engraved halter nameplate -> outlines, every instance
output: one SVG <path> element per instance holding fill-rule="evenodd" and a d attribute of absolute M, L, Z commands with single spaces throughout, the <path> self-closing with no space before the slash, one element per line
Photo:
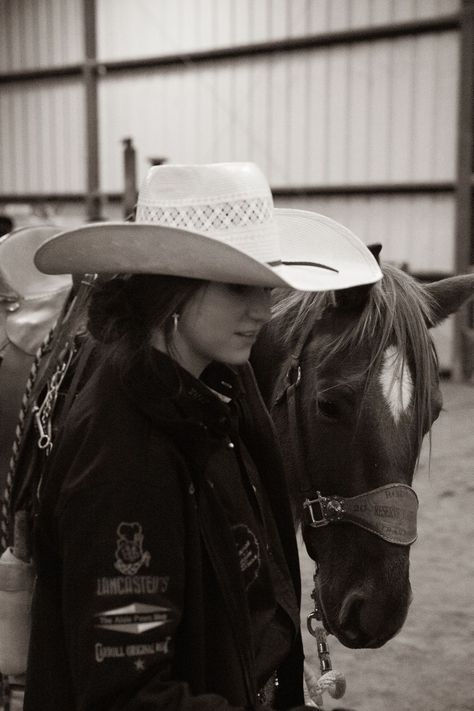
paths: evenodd
<path fill-rule="evenodd" d="M 346 498 L 337 495 L 331 496 L 322 496 L 318 491 L 316 498 L 304 500 L 303 507 L 308 514 L 306 524 L 315 528 L 325 526 L 331 523 L 351 523 L 361 527 L 389 542 L 401 545 L 410 545 L 417 539 L 417 519 L 418 499 L 416 493 L 409 485 L 395 483 L 380 487 L 357 496 Z M 314 510 L 316 504 L 319 508 L 317 516 Z"/>

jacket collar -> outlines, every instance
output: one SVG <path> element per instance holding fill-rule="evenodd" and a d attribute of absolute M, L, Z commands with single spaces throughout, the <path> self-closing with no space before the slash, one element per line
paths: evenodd
<path fill-rule="evenodd" d="M 183 429 L 188 433 L 197 428 L 202 432 L 203 427 L 218 435 L 228 434 L 230 427 L 230 415 L 227 403 L 239 397 L 242 392 L 238 372 L 221 363 L 212 363 L 203 373 L 200 379 L 197 379 L 167 355 L 154 349 L 139 359 L 132 369 L 122 378 L 121 383 L 126 395 L 133 400 L 135 405 L 155 421 L 161 428 L 174 433 Z"/>

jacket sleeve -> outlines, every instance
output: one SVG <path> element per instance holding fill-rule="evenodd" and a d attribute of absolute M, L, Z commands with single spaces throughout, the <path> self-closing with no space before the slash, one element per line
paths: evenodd
<path fill-rule="evenodd" d="M 185 525 L 183 491 L 177 475 L 168 471 L 156 472 L 156 481 L 130 477 L 125 485 L 118 473 L 115 479 L 97 476 L 103 483 L 73 493 L 58 513 L 58 532 L 63 566 L 62 613 L 68 658 L 78 711 L 232 711 L 225 698 L 211 694 L 193 696 L 187 684 L 176 678 L 175 652 L 184 613 L 183 600 L 186 582 L 184 553 Z"/>

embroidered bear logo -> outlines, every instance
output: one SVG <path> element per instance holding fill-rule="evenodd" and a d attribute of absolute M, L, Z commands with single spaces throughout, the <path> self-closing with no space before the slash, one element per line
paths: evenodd
<path fill-rule="evenodd" d="M 232 529 L 234 540 L 239 558 L 240 566 L 245 588 L 248 589 L 257 579 L 260 571 L 261 563 L 260 545 L 258 539 L 246 524 L 236 524 Z"/>
<path fill-rule="evenodd" d="M 115 554 L 116 559 L 114 566 L 118 571 L 125 575 L 135 575 L 143 565 L 149 566 L 151 557 L 149 551 L 143 551 L 143 541 L 144 539 L 142 526 L 138 522 L 129 523 L 123 522 L 118 525 L 117 532 L 118 537 Z"/>

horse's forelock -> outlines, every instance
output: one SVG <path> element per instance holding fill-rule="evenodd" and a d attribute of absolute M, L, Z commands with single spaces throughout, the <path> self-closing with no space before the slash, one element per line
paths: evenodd
<path fill-rule="evenodd" d="M 289 348 L 298 339 L 302 329 L 307 327 L 308 319 L 313 323 L 326 312 L 327 308 L 335 305 L 334 292 L 306 292 L 282 290 L 277 290 L 274 295 L 274 301 L 272 309 L 271 329 L 275 337 L 280 343 Z"/>
<path fill-rule="evenodd" d="M 412 372 L 414 388 L 413 398 L 416 417 L 417 447 L 421 448 L 422 439 L 432 421 L 432 406 L 433 384 L 438 379 L 438 361 L 428 326 L 432 321 L 432 316 L 435 305 L 428 291 L 422 284 L 406 273 L 390 265 L 384 265 L 384 277 L 372 290 L 366 310 L 376 315 L 372 323 L 369 315 L 367 326 L 367 334 L 371 334 L 374 342 L 370 366 L 374 372 L 378 372 L 378 364 L 389 346 L 393 345 L 400 355 L 399 369 L 402 369 L 408 365 Z"/>
<path fill-rule="evenodd" d="M 436 380 L 438 364 L 432 340 L 429 334 L 428 325 L 432 320 L 434 304 L 426 288 L 405 272 L 390 265 L 383 265 L 384 278 L 370 289 L 366 301 L 356 318 L 346 320 L 349 326 L 331 336 L 322 339 L 312 359 L 312 367 L 318 368 L 342 353 L 352 353 L 359 347 L 368 348 L 368 357 L 364 370 L 367 387 L 379 371 L 385 352 L 389 346 L 394 346 L 400 355 L 400 369 L 408 365 L 413 371 L 414 393 L 414 408 L 417 418 L 417 445 L 420 446 L 428 423 L 432 422 L 432 383 Z M 293 292 L 277 293 L 270 329 L 280 344 L 290 353 L 302 330 L 307 328 L 309 318 L 314 326 L 323 316 L 338 315 L 334 292 Z"/>

